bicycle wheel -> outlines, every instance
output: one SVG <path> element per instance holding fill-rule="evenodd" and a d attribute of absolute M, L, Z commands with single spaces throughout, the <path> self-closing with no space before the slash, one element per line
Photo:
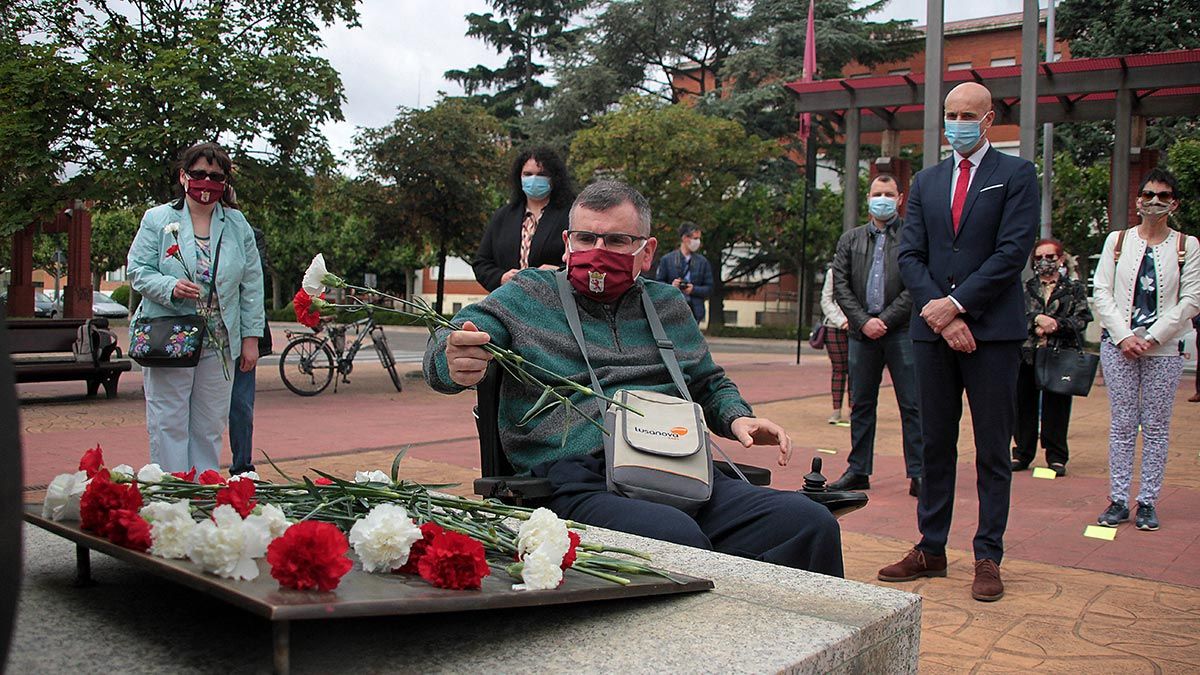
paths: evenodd
<path fill-rule="evenodd" d="M 322 392 L 332 380 L 334 372 L 334 360 L 332 352 L 324 342 L 312 337 L 301 337 L 289 343 L 280 355 L 279 368 L 282 381 L 289 390 L 301 396 L 313 396 Z"/>
<path fill-rule="evenodd" d="M 378 334 L 373 336 L 373 342 L 378 355 L 382 364 L 389 374 L 392 382 L 398 393 L 402 391 L 402 381 L 396 370 L 396 362 L 394 357 L 387 342 L 386 338 L 381 329 Z"/>

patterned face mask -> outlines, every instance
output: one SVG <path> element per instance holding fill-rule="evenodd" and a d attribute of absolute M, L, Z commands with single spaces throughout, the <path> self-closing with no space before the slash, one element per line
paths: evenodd
<path fill-rule="evenodd" d="M 1059 263 L 1053 260 L 1039 259 L 1034 262 L 1033 271 L 1040 276 L 1047 276 L 1059 273 Z"/>

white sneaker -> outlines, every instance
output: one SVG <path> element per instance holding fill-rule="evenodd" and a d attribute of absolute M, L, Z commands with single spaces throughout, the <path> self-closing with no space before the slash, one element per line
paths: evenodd
<path fill-rule="evenodd" d="M 841 411 L 836 409 L 830 416 L 827 421 L 827 423 L 833 425 L 838 423 L 842 420 Z"/>

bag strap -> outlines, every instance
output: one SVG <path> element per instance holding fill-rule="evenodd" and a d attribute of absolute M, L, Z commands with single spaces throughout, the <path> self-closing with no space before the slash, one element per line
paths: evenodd
<path fill-rule="evenodd" d="M 579 312 L 565 270 L 555 273 L 560 298 L 568 324 L 575 340 L 580 349 L 591 378 L 593 389 L 598 393 L 603 395 L 603 390 L 590 363 L 581 328 Z M 598 399 L 602 416 L 607 410 L 607 405 L 602 399 Z"/>
<path fill-rule="evenodd" d="M 1114 250 L 1114 262 L 1118 264 L 1121 254 L 1124 240 L 1128 231 L 1127 229 L 1123 229 L 1118 234 L 1118 238 Z"/>
<path fill-rule="evenodd" d="M 1181 276 L 1185 262 L 1187 239 L 1187 235 L 1180 231 L 1176 230 L 1177 242 L 1177 250 L 1179 271 Z"/>
<path fill-rule="evenodd" d="M 657 346 L 671 376 L 673 381 L 685 400 L 693 403 L 674 352 L 674 346 L 667 336 L 657 312 L 643 284 L 642 293 L 643 305 Z M 594 390 L 599 393 L 603 392 L 589 358 L 583 337 L 578 308 L 565 269 L 555 273 L 559 294 L 570 329 L 580 349 L 589 372 Z M 716 449 L 725 461 L 742 480 L 748 483 L 751 482 L 717 443 L 710 442 L 710 446 Z M 607 404 L 601 399 L 597 399 L 602 415 L 607 412 Z"/>

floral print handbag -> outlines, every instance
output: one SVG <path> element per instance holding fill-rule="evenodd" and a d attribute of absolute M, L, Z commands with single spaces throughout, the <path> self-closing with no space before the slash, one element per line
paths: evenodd
<path fill-rule="evenodd" d="M 147 318 L 141 317 L 140 313 L 131 324 L 130 358 L 144 367 L 163 367 L 190 368 L 198 365 L 207 331 L 207 320 L 199 314 L 192 314 Z M 220 256 L 220 240 L 217 241 L 217 251 L 212 270 L 213 281 L 210 287 L 209 302 L 216 287 L 216 274 Z"/>
<path fill-rule="evenodd" d="M 130 358 L 144 367 L 194 367 L 198 364 L 202 351 L 203 340 L 207 331 L 206 320 L 198 315 L 181 315 L 150 318 L 137 318 L 131 326 Z"/>

